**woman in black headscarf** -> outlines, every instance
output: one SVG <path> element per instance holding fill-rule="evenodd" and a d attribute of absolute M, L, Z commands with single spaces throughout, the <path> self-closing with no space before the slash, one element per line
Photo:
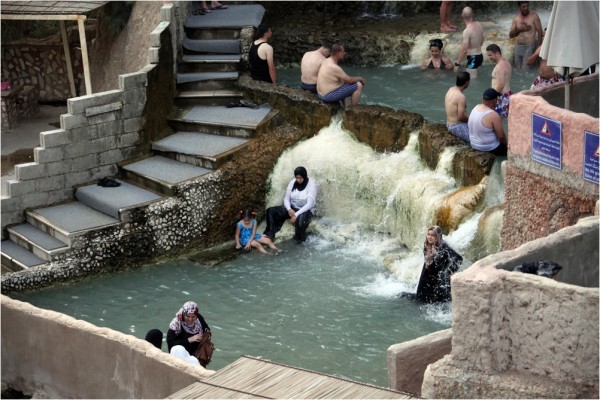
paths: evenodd
<path fill-rule="evenodd" d="M 284 198 L 284 205 L 267 208 L 266 217 L 267 226 L 263 234 L 273 240 L 285 221 L 289 219 L 295 226 L 295 233 L 294 238 L 298 244 L 303 243 L 306 239 L 306 230 L 312 218 L 312 211 L 316 204 L 317 188 L 314 180 L 310 180 L 304 167 L 299 166 L 294 171 L 294 177 L 287 186 Z"/>
<path fill-rule="evenodd" d="M 444 302 L 451 300 L 450 276 L 458 270 L 463 260 L 461 256 L 442 240 L 442 229 L 438 226 L 434 225 L 428 229 L 427 236 L 424 245 L 424 254 L 425 260 L 417 289 L 416 298 L 417 300 L 425 303 Z"/>

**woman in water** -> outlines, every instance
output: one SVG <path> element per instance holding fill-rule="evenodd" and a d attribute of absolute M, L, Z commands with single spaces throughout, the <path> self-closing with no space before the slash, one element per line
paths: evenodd
<path fill-rule="evenodd" d="M 450 58 L 442 55 L 443 42 L 439 39 L 433 39 L 429 41 L 430 49 L 430 57 L 423 61 L 420 69 L 453 69 L 453 65 Z"/>
<path fill-rule="evenodd" d="M 255 213 L 250 210 L 246 210 L 241 212 L 242 219 L 236 224 L 236 231 L 235 235 L 236 245 L 236 249 L 244 248 L 246 251 L 250 251 L 253 247 L 263 253 L 268 254 L 263 247 L 264 243 L 277 252 L 273 254 L 278 254 L 279 250 L 267 236 L 256 233 L 257 226 L 256 221 L 254 218 Z"/>
<path fill-rule="evenodd" d="M 203 335 L 211 330 L 200 313 L 196 302 L 188 301 L 181 308 L 171 322 L 167 334 L 167 343 L 169 353 L 174 346 L 179 345 L 184 347 L 190 355 L 195 355 Z"/>
<path fill-rule="evenodd" d="M 295 233 L 294 238 L 297 244 L 303 243 L 306 239 L 306 230 L 312 218 L 312 211 L 316 205 L 317 187 L 314 181 L 308 178 L 306 168 L 299 166 L 294 171 L 294 177 L 287 186 L 284 198 L 284 205 L 268 208 L 266 214 L 267 226 L 263 234 L 273 240 L 285 221 L 288 219 L 295 225 Z"/>
<path fill-rule="evenodd" d="M 417 300 L 425 303 L 446 302 L 451 299 L 450 282 L 450 276 L 458 270 L 462 262 L 462 257 L 442 240 L 442 229 L 438 226 L 434 225 L 428 229 L 426 239 L 424 245 L 424 252 L 425 260 L 417 289 L 416 296 Z"/>

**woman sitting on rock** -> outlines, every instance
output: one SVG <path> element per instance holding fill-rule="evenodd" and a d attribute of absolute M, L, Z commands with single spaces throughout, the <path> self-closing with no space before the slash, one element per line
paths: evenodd
<path fill-rule="evenodd" d="M 312 218 L 312 211 L 316 205 L 317 187 L 314 181 L 309 179 L 307 175 L 307 171 L 304 167 L 300 166 L 294 170 L 294 177 L 287 186 L 284 198 L 284 205 L 268 208 L 266 214 L 266 219 L 267 225 L 263 235 L 268 237 L 274 241 L 276 233 L 281 229 L 284 222 L 289 219 L 295 225 L 295 233 L 294 238 L 297 244 L 303 243 L 306 239 L 306 230 Z"/>
<path fill-rule="evenodd" d="M 417 300 L 425 303 L 444 302 L 451 300 L 450 276 L 458 270 L 462 262 L 463 258 L 447 244 L 442 240 L 442 229 L 438 226 L 434 225 L 428 229 L 426 239 L 424 245 L 424 252 L 425 260 L 417 289 L 416 296 Z"/>

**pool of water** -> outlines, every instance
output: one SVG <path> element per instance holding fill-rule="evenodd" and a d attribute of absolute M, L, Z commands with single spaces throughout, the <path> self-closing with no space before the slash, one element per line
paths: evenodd
<path fill-rule="evenodd" d="M 456 75 L 453 71 L 437 70 L 421 70 L 417 65 L 378 67 L 352 67 L 342 65 L 346 73 L 352 76 L 362 76 L 367 81 L 361 99 L 361 104 L 381 105 L 422 114 L 429 123 L 446 123 L 444 100 L 447 90 L 456 84 Z M 481 101 L 481 97 L 485 89 L 489 88 L 491 84 L 491 73 L 494 66 L 488 62 L 478 69 L 478 78 L 471 79 L 469 87 L 465 91 L 468 113 Z M 537 70 L 524 71 L 513 69 L 511 84 L 511 88 L 514 93 L 530 88 L 531 84 L 537 75 Z M 278 72 L 278 84 L 291 87 L 300 87 L 300 68 L 279 68 Z"/>
<path fill-rule="evenodd" d="M 278 256 L 266 256 L 255 252 L 242 254 L 234 260 L 210 267 L 185 259 L 181 259 L 128 271 L 93 278 L 71 285 L 62 285 L 38 291 L 11 295 L 16 299 L 23 300 L 42 308 L 58 311 L 103 327 L 107 327 L 142 338 L 149 329 L 158 328 L 166 334 L 169 322 L 183 303 L 189 299 L 198 302 L 202 313 L 211 328 L 216 349 L 210 369 L 222 368 L 244 354 L 264 357 L 278 362 L 337 375 L 381 386 L 387 386 L 386 350 L 390 345 L 412 339 L 450 326 L 450 305 L 424 306 L 398 296 L 403 292 L 414 292 L 418 275 L 412 274 L 412 278 L 401 280 L 386 272 L 378 258 L 372 256 L 370 248 L 381 246 L 382 237 L 361 235 L 354 243 L 342 243 L 313 235 L 307 244 L 299 246 L 292 241 L 284 241 L 279 245 L 286 251 Z"/>

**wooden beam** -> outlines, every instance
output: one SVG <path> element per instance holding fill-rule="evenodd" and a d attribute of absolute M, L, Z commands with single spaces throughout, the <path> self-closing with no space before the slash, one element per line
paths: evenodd
<path fill-rule="evenodd" d="M 77 96 L 76 91 L 74 77 L 70 52 L 67 35 L 66 32 L 65 23 L 62 19 L 60 22 L 60 28 L 62 41 L 65 54 L 66 66 L 67 66 L 68 76 L 72 98 Z"/>
<path fill-rule="evenodd" d="M 78 27 L 82 54 L 82 58 L 84 74 L 86 89 L 86 95 L 91 95 L 93 92 L 91 81 L 91 79 L 89 63 L 87 47 L 86 36 L 84 22 L 86 18 L 85 16 L 80 16 L 77 21 L 78 21 Z"/>
<path fill-rule="evenodd" d="M 20 14 L 0 14 L 0 19 L 3 20 L 79 20 L 83 16 L 85 20 L 85 15 L 48 15 L 40 14 L 36 15 Z"/>

